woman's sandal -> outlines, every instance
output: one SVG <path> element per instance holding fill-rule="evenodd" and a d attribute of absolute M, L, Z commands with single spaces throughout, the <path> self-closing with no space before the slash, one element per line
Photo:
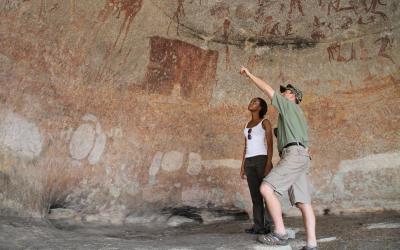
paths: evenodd
<path fill-rule="evenodd" d="M 269 245 L 288 245 L 288 236 L 287 234 L 283 235 L 281 235 L 274 233 L 270 233 L 268 234 L 259 236 L 258 239 L 258 241 L 264 244 Z"/>

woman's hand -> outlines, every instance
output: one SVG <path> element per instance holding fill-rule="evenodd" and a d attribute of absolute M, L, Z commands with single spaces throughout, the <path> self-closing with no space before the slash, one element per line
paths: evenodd
<path fill-rule="evenodd" d="M 267 176 L 272 169 L 273 165 L 272 167 L 272 162 L 270 161 L 268 161 L 266 165 L 264 173 L 264 177 Z"/>
<path fill-rule="evenodd" d="M 246 177 L 245 173 L 243 169 L 241 169 L 240 174 L 241 179 L 245 180 L 246 178 Z"/>

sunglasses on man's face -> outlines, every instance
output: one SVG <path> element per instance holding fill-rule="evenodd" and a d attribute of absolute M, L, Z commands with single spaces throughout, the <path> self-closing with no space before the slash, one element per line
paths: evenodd
<path fill-rule="evenodd" d="M 248 137 L 247 135 L 249 141 L 250 139 L 251 141 L 252 135 L 251 137 L 252 128 L 249 128 L 248 131 Z"/>

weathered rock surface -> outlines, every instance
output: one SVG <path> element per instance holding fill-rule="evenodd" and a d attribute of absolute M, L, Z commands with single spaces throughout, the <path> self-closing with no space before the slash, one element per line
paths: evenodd
<path fill-rule="evenodd" d="M 48 0 L 32 1 L 0 1 L 0 213 L 5 214 L 40 216 L 56 206 L 78 211 L 86 220 L 122 224 L 129 214 L 167 207 L 236 207 L 251 212 L 251 202 L 247 184 L 238 177 L 244 148 L 242 129 L 249 118 L 247 104 L 253 96 L 265 96 L 238 72 L 241 64 L 276 87 L 293 81 L 304 93 L 303 108 L 308 120 L 313 160 L 309 175 L 315 188 L 314 202 L 317 214 L 327 210 L 332 213 L 400 209 L 400 151 L 399 120 L 400 106 L 399 75 L 400 5 L 397 0 L 371 1 L 298 0 L 280 1 L 97 0 L 77 1 Z M 276 127 L 277 113 L 270 107 L 267 116 Z M 285 214 L 299 214 L 285 202 Z M 274 152 L 274 164 L 278 161 L 278 153 Z"/>

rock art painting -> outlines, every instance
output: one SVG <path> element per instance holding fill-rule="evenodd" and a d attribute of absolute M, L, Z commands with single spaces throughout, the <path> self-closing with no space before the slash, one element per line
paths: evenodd
<path fill-rule="evenodd" d="M 174 151 L 162 152 L 157 152 L 153 158 L 151 165 L 149 169 L 149 185 L 152 186 L 157 183 L 157 175 L 159 171 L 172 172 L 180 170 L 184 165 L 184 160 L 187 156 L 187 164 L 186 173 L 191 176 L 195 176 L 200 175 L 203 170 L 222 169 L 232 169 L 236 170 L 240 169 L 241 164 L 241 160 L 230 159 L 203 160 L 199 153 L 191 152 L 186 156 L 184 152 Z"/>
<path fill-rule="evenodd" d="M 212 89 L 215 84 L 217 60 L 218 58 L 218 52 L 210 50 L 205 50 L 185 42 L 178 40 L 173 40 L 160 37 L 152 37 L 150 40 L 151 51 L 150 49 L 150 61 L 147 68 L 146 79 L 146 88 L 149 93 L 155 93 L 165 95 L 170 95 L 177 84 L 180 91 L 180 95 L 183 99 L 200 102 L 208 102 L 212 95 Z"/>
<path fill-rule="evenodd" d="M 94 115 L 88 114 L 90 115 L 85 115 L 82 119 L 85 123 L 81 124 L 73 133 L 70 141 L 69 148 L 71 157 L 76 160 L 82 160 L 87 158 L 90 164 L 93 165 L 97 163 L 100 159 L 105 149 L 107 139 L 106 134 L 102 132 L 101 126 L 97 119 Z"/>
<path fill-rule="evenodd" d="M 39 129 L 36 124 L 28 120 L 22 116 L 13 112 L 9 111 L 0 112 L 0 117 L 3 117 L 0 121 L 0 147 L 4 147 L 12 151 L 16 154 L 23 157 L 33 158 L 39 156 L 42 150 L 42 144 L 43 139 Z"/>
<path fill-rule="evenodd" d="M 243 151 L 243 126 L 249 118 L 247 104 L 255 96 L 266 97 L 251 81 L 239 73 L 240 65 L 248 67 L 254 74 L 278 88 L 279 84 L 293 83 L 304 91 L 304 100 L 301 104 L 308 121 L 311 150 L 313 154 L 310 176 L 317 192 L 315 196 L 316 213 L 328 209 L 344 211 L 378 208 L 399 210 L 399 145 L 399 40 L 400 2 L 396 0 L 228 0 L 35 0 L 2 0 L 0 4 L 0 155 L 1 164 L 0 187 L 16 181 L 13 176 L 31 176 L 22 166 L 31 164 L 38 182 L 48 175 L 37 170 L 42 163 L 57 161 L 66 172 L 59 181 L 74 187 L 66 205 L 80 209 L 88 222 L 94 212 L 104 212 L 101 218 L 121 218 L 124 213 L 183 204 L 198 206 L 221 204 L 249 209 L 251 200 L 246 183 L 239 175 Z M 48 194 L 37 190 L 35 197 L 22 189 L 15 189 L 15 202 L 24 210 L 30 203 L 20 201 L 19 197 L 29 196 L 38 201 Z M 277 122 L 277 111 L 271 106 L 266 116 L 274 127 Z M 275 150 L 273 162 L 277 163 L 279 156 Z M 61 173 L 50 167 L 56 178 Z"/>

